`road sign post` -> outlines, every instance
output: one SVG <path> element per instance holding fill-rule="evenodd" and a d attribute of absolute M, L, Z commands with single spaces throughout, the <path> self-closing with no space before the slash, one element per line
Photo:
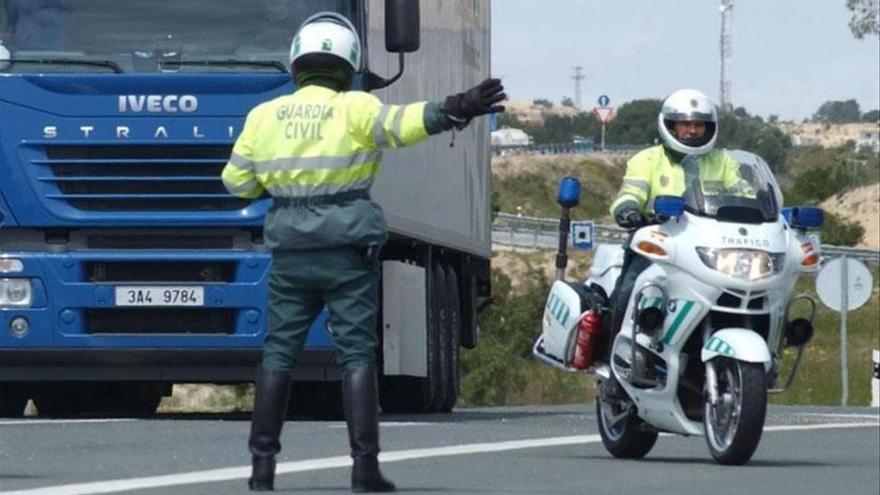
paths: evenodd
<path fill-rule="evenodd" d="M 845 253 L 838 258 L 830 261 L 823 267 L 816 279 L 816 290 L 823 303 L 830 308 L 840 312 L 840 356 L 841 378 L 841 405 L 846 406 L 848 402 L 849 391 L 848 384 L 847 325 L 847 313 L 862 306 L 870 298 L 873 287 L 873 278 L 867 267 L 858 260 L 848 258 Z"/>
<path fill-rule="evenodd" d="M 597 98 L 597 102 L 599 106 L 592 111 L 594 115 L 601 124 L 601 133 L 600 150 L 605 151 L 605 132 L 606 124 L 611 122 L 614 118 L 614 108 L 609 106 L 610 99 L 607 95 L 603 94 Z"/>

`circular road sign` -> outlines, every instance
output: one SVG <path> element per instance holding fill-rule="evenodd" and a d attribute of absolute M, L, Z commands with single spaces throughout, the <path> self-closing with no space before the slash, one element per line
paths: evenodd
<path fill-rule="evenodd" d="M 602 94 L 597 100 L 597 101 L 600 107 L 607 107 L 610 102 L 610 98 L 606 95 Z"/>
<path fill-rule="evenodd" d="M 843 267 L 842 258 L 835 258 L 826 264 L 819 273 L 816 280 L 816 290 L 823 303 L 830 308 L 842 312 L 842 283 L 841 279 Z M 859 308 L 870 298 L 873 288 L 873 281 L 871 273 L 863 263 L 855 259 L 847 258 L 847 310 L 853 310 Z"/>

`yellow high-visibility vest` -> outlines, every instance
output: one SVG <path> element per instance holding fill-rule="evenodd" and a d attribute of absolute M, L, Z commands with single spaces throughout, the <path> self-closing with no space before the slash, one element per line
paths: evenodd
<path fill-rule="evenodd" d="M 338 92 L 316 85 L 309 85 L 290 95 L 283 96 L 257 106 L 248 114 L 245 124 L 222 174 L 223 183 L 231 193 L 242 198 L 257 198 L 267 190 L 273 197 L 300 198 L 334 195 L 369 189 L 378 171 L 383 149 L 411 145 L 429 136 L 424 125 L 425 102 L 402 105 L 384 105 L 376 96 L 360 91 Z"/>
<path fill-rule="evenodd" d="M 661 144 L 641 151 L 628 161 L 625 176 L 617 198 L 611 205 L 610 212 L 613 217 L 618 207 L 628 202 L 634 202 L 641 211 L 653 213 L 653 203 L 655 198 L 662 195 L 683 196 L 687 187 L 686 180 L 686 172 L 680 163 L 672 163 Z M 739 172 L 739 164 L 731 155 L 722 150 L 714 150 L 700 156 L 698 161 L 699 175 L 703 190 L 707 192 L 740 187 L 748 195 L 749 185 L 745 184 Z"/>

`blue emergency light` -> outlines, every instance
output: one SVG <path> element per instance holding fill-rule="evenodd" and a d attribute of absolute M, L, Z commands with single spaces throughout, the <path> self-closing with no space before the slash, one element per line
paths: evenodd
<path fill-rule="evenodd" d="M 565 177 L 560 182 L 557 195 L 557 202 L 564 208 L 571 208 L 575 206 L 579 203 L 580 189 L 580 183 L 576 178 L 570 177 Z"/>
<path fill-rule="evenodd" d="M 811 206 L 799 206 L 795 207 L 787 207 L 782 209 L 781 212 L 788 224 L 797 229 L 807 229 L 820 228 L 824 223 L 824 210 L 820 208 Z"/>
<path fill-rule="evenodd" d="M 684 199 L 678 196 L 671 196 L 665 195 L 656 197 L 653 205 L 655 213 L 659 216 L 670 217 L 677 217 L 683 214 L 685 207 L 685 203 Z"/>

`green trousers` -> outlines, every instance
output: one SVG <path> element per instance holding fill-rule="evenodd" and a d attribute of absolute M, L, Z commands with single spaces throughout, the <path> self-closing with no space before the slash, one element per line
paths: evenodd
<path fill-rule="evenodd" d="M 336 346 L 339 365 L 345 369 L 359 368 L 376 361 L 377 338 L 376 334 L 379 270 L 378 253 L 368 253 L 363 249 L 344 247 L 336 249 L 300 251 L 278 250 L 273 252 L 268 284 L 269 294 L 267 335 L 263 355 L 263 367 L 272 371 L 293 371 L 300 359 L 309 329 L 316 317 L 325 305 L 330 309 L 330 327 Z"/>

